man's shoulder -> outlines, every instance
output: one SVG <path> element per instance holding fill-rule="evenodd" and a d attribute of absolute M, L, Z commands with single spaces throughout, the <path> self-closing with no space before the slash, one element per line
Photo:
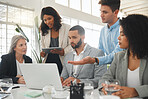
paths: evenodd
<path fill-rule="evenodd" d="M 72 56 L 73 52 L 73 50 L 69 52 L 65 55 L 65 57 L 64 58 Z"/>
<path fill-rule="evenodd" d="M 104 55 L 104 52 L 100 49 L 98 49 L 89 45 L 86 47 L 88 47 L 86 51 L 90 51 L 91 53 L 95 53 L 96 55 L 99 54 Z"/>

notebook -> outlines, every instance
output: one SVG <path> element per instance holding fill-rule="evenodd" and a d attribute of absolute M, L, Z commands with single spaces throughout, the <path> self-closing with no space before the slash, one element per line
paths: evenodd
<path fill-rule="evenodd" d="M 57 65 L 58 64 L 52 63 L 48 63 L 46 64 L 20 64 L 20 68 L 23 75 L 24 79 L 26 83 L 27 88 L 36 89 L 41 89 L 46 86 L 48 85 L 52 85 L 56 88 L 54 89 L 61 90 L 62 90 L 62 86 L 58 70 Z"/>

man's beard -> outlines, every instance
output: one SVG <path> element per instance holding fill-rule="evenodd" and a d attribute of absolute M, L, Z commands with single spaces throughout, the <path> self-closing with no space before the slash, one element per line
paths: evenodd
<path fill-rule="evenodd" d="M 79 41 L 75 46 L 72 46 L 73 49 L 79 48 L 82 43 L 81 37 Z"/>

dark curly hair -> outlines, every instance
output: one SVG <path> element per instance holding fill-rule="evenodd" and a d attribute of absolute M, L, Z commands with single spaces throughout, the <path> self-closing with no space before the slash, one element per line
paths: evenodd
<path fill-rule="evenodd" d="M 43 16 L 46 15 L 50 15 L 54 17 L 54 26 L 53 26 L 56 31 L 58 31 L 61 27 L 62 26 L 61 22 L 61 18 L 57 11 L 53 8 L 51 7 L 44 7 L 41 12 L 41 18 L 42 22 L 40 28 L 42 32 L 42 36 L 46 36 L 44 35 L 48 34 L 48 30 L 51 29 L 44 23 Z"/>
<path fill-rule="evenodd" d="M 118 9 L 119 11 L 120 5 L 120 0 L 100 0 L 99 3 L 99 4 L 104 5 L 106 5 L 110 7 L 112 11 L 113 12 Z"/>
<path fill-rule="evenodd" d="M 133 15 L 128 15 L 127 17 L 122 19 L 121 21 L 120 19 L 120 24 L 123 29 L 123 32 L 127 38 L 129 42 L 129 50 L 130 48 L 134 56 L 137 56 L 138 59 L 144 58 L 148 58 L 148 17 L 143 15 L 135 14 L 131 14 Z"/>

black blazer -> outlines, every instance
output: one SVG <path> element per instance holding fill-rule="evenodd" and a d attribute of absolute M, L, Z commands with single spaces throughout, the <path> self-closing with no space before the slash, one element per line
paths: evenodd
<path fill-rule="evenodd" d="M 17 70 L 16 61 L 15 52 L 11 53 L 1 56 L 3 57 L 0 58 L 2 58 L 0 70 L 0 78 L 12 78 L 13 82 L 13 83 L 17 83 L 18 79 L 19 78 L 15 76 L 17 76 Z M 25 63 L 32 63 L 32 59 L 29 57 L 25 55 L 23 55 L 23 56 Z"/>

